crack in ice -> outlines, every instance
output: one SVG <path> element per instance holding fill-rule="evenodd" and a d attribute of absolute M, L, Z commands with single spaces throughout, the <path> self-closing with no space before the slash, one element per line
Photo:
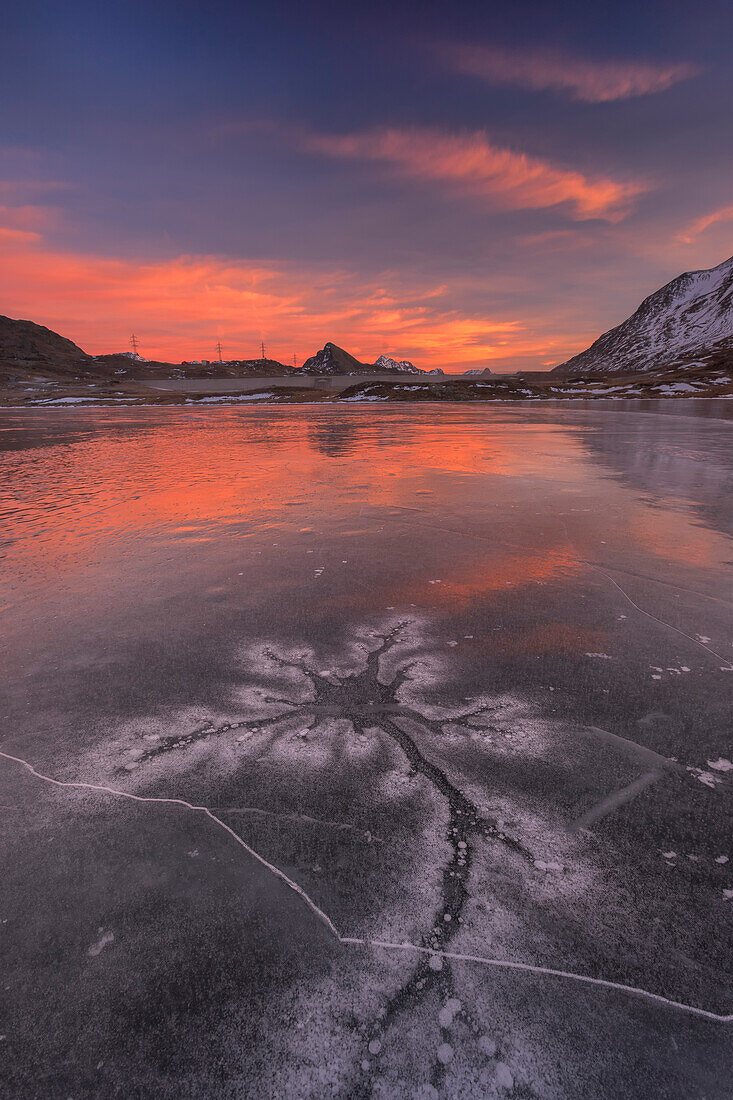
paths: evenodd
<path fill-rule="evenodd" d="M 0 751 L 0 758 L 20 765 L 38 780 L 59 788 L 82 790 L 105 794 L 144 804 L 174 805 L 205 816 L 225 832 L 257 862 L 298 896 L 315 916 L 328 930 L 337 942 L 344 946 L 416 953 L 457 962 L 466 962 L 500 969 L 513 970 L 563 979 L 608 989 L 634 996 L 711 1021 L 727 1023 L 733 1022 L 733 1014 L 722 1014 L 677 1001 L 641 988 L 604 979 L 539 965 L 433 948 L 407 943 L 398 943 L 368 938 L 342 935 L 329 917 L 303 889 L 279 868 L 267 860 L 251 847 L 207 807 L 191 803 L 181 798 L 158 796 L 140 796 L 104 785 L 78 781 L 62 781 L 41 773 L 25 759 Z"/>
<path fill-rule="evenodd" d="M 223 830 L 241 847 L 268 871 L 281 881 L 299 897 L 336 938 L 341 939 L 338 931 L 328 916 L 309 896 L 301 887 L 276 866 L 268 861 L 251 847 L 232 829 L 206 806 L 197 805 L 180 798 L 159 796 L 140 796 L 108 786 L 79 781 L 61 781 L 45 775 L 36 770 L 28 761 L 4 752 L 0 750 L 0 757 L 21 765 L 36 778 L 57 787 L 84 790 L 107 794 L 140 803 L 176 805 L 193 812 L 201 813 Z"/>

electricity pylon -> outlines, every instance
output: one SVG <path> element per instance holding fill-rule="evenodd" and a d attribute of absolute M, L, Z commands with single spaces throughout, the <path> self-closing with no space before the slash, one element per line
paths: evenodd
<path fill-rule="evenodd" d="M 216 348 L 218 355 L 219 361 L 222 362 L 222 346 L 220 341 L 217 341 Z"/>
<path fill-rule="evenodd" d="M 133 354 L 138 355 L 138 341 L 136 336 L 133 332 L 130 339 L 130 343 L 133 349 Z"/>

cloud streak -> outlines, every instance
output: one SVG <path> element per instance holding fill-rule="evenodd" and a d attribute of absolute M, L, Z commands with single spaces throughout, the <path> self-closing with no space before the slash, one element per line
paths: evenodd
<path fill-rule="evenodd" d="M 491 85 L 506 85 L 536 91 L 555 91 L 568 94 L 571 98 L 592 103 L 610 102 L 663 92 L 679 82 L 700 74 L 701 68 L 688 62 L 662 63 L 637 61 L 591 60 L 557 51 L 541 50 L 509 50 L 504 48 L 458 44 L 442 44 L 434 49 L 438 57 L 452 71 L 477 78 Z"/>
<path fill-rule="evenodd" d="M 718 223 L 732 221 L 733 219 L 733 203 L 713 211 L 693 221 L 683 232 L 678 235 L 678 240 L 683 243 L 688 244 L 692 243 L 704 232 L 711 226 Z"/>
<path fill-rule="evenodd" d="M 648 188 L 640 182 L 620 182 L 608 178 L 588 176 L 578 171 L 558 166 L 544 160 L 494 145 L 483 131 L 451 134 L 439 130 L 422 128 L 404 129 L 385 128 L 345 135 L 306 133 L 300 139 L 306 151 L 340 159 L 379 162 L 410 180 L 444 185 L 453 191 L 479 199 L 498 209 L 509 210 L 544 209 L 566 204 L 574 220 L 600 219 L 617 222 L 627 213 L 631 200 Z"/>

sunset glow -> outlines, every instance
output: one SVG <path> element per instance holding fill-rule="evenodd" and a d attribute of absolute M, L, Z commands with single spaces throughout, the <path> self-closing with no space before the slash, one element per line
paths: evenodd
<path fill-rule="evenodd" d="M 283 20 L 216 7 L 209 20 L 187 7 L 159 24 L 152 13 L 128 24 L 122 14 L 85 12 L 86 40 L 99 46 L 82 53 L 61 12 L 44 14 L 41 33 L 31 37 L 20 14 L 9 29 L 22 48 L 10 52 L 3 73 L 7 126 L 0 148 L 0 312 L 48 325 L 94 354 L 126 350 L 133 330 L 145 357 L 172 361 L 214 357 L 217 340 L 231 358 L 253 357 L 263 341 L 272 357 L 301 363 L 329 339 L 370 363 L 382 352 L 430 368 L 546 369 L 578 352 L 632 311 L 645 295 L 684 270 L 713 266 L 733 250 L 730 174 L 718 135 L 725 130 L 726 69 L 690 14 L 671 23 L 664 48 L 644 24 L 629 38 L 617 17 L 607 33 L 587 15 L 526 26 L 517 16 L 470 9 L 462 25 L 435 10 L 403 25 L 397 13 L 385 10 L 376 38 L 374 17 L 345 10 L 310 23 L 295 9 Z M 97 72 L 96 55 L 105 57 L 104 75 Z M 215 57 L 203 44 L 217 41 Z"/>

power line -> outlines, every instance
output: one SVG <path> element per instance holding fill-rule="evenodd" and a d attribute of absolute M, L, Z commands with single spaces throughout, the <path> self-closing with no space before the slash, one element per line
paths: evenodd
<path fill-rule="evenodd" d="M 217 341 L 216 348 L 218 355 L 219 361 L 222 362 L 222 346 L 220 341 Z"/>
<path fill-rule="evenodd" d="M 135 334 L 133 333 L 130 338 L 130 343 L 133 349 L 133 354 L 138 355 L 138 340 Z"/>
<path fill-rule="evenodd" d="M 265 346 L 263 341 L 261 341 L 261 359 L 264 360 L 266 359 Z"/>

